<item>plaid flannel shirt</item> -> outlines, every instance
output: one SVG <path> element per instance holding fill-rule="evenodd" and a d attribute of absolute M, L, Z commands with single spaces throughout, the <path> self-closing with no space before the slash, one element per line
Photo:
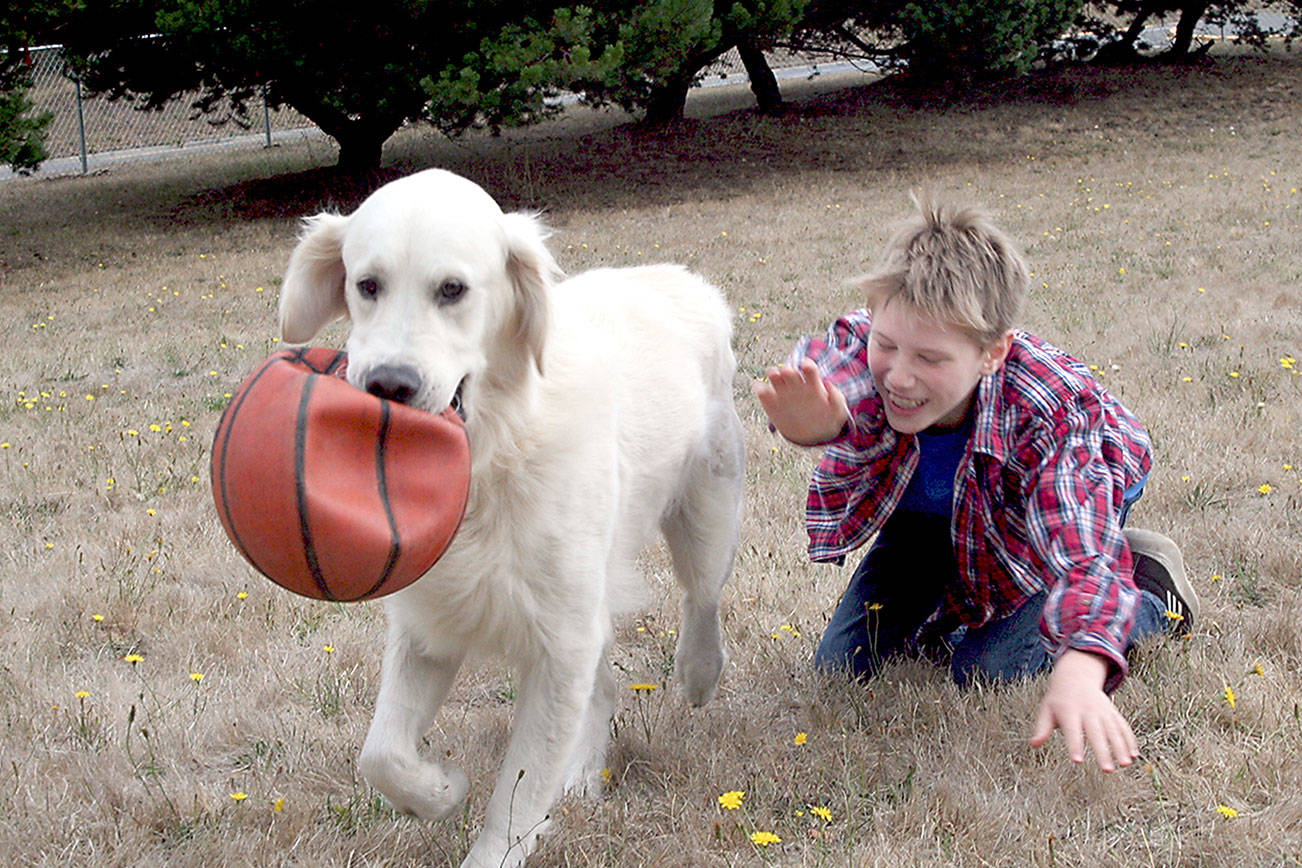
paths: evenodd
<path fill-rule="evenodd" d="M 1068 647 L 1099 654 L 1110 661 L 1107 689 L 1113 689 L 1127 673 L 1125 651 L 1139 597 L 1119 519 L 1124 493 L 1145 478 L 1151 465 L 1150 441 L 1139 421 L 1096 382 L 1084 365 L 1030 334 L 1018 331 L 1003 367 L 978 385 L 974 430 L 956 477 L 951 535 L 960 574 L 928 624 L 978 626 L 1009 614 L 1037 592 L 1049 591 L 1040 626 L 1047 648 L 1055 661 Z M 827 447 L 812 479 L 806 508 L 811 560 L 838 562 L 880 530 L 903 496 L 920 458 L 914 436 L 897 434 L 889 425 L 866 360 L 870 313 L 859 309 L 834 323 L 825 338 L 802 338 L 790 358 L 794 365 L 804 355 L 814 360 L 825 378 L 845 393 L 852 420 Z"/>

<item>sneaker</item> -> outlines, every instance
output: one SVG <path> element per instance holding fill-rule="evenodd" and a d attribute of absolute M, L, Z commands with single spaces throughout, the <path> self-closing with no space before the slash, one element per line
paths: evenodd
<path fill-rule="evenodd" d="M 1198 598 L 1186 575 L 1180 550 L 1172 540 L 1161 534 L 1150 530 L 1126 528 L 1123 532 L 1132 552 L 1134 580 L 1139 590 L 1151 592 L 1164 602 L 1170 623 L 1169 631 L 1178 634 L 1188 634 L 1199 613 Z"/>

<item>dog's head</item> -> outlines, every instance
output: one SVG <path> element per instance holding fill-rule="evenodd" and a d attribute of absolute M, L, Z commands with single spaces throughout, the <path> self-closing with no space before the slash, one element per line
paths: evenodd
<path fill-rule="evenodd" d="M 349 216 L 325 213 L 307 219 L 286 271 L 280 299 L 280 336 L 289 343 L 309 342 L 328 322 L 346 314 L 350 319 L 348 380 L 361 389 L 435 412 L 454 405 L 465 419 L 475 412 L 475 399 L 490 378 L 502 384 L 540 369 L 548 318 L 548 288 L 561 272 L 544 244 L 545 235 L 535 216 L 504 212 L 480 186 L 447 171 L 428 170 L 385 184 Z"/>

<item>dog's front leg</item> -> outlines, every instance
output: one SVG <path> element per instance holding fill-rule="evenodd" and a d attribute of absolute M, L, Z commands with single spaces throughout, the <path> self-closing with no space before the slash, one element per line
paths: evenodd
<path fill-rule="evenodd" d="M 463 864 L 463 868 L 518 867 L 535 848 L 539 837 L 549 823 L 549 813 L 559 794 L 566 762 L 573 752 L 592 697 L 597 666 L 601 652 L 600 631 L 594 630 L 592 642 L 569 642 L 564 649 L 547 649 L 525 672 L 517 702 L 512 735 L 495 789 L 487 809 L 484 828 Z"/>
<path fill-rule="evenodd" d="M 397 809 L 427 820 L 439 818 L 451 812 L 464 800 L 468 787 L 466 776 L 456 767 L 445 767 L 419 757 L 420 742 L 447 694 L 462 659 L 456 655 L 441 657 L 424 655 L 400 629 L 392 629 L 382 665 L 381 685 L 372 722 L 362 750 L 359 765 L 365 779 L 385 796 Z"/>

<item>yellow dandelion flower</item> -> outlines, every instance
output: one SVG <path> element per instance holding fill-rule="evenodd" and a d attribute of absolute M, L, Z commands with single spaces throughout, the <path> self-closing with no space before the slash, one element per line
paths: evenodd
<path fill-rule="evenodd" d="M 867 611 L 879 611 L 883 608 L 883 604 L 876 602 L 867 605 Z"/>
<path fill-rule="evenodd" d="M 602 769 L 601 775 L 603 782 L 610 783 L 613 778 L 613 774 L 608 767 Z"/>
<path fill-rule="evenodd" d="M 105 620 L 105 616 L 99 613 L 91 614 L 91 619 L 96 622 L 101 622 Z"/>
<path fill-rule="evenodd" d="M 650 683 L 637 683 L 629 685 L 629 689 L 637 693 L 649 693 L 658 689 L 658 685 Z"/>
<path fill-rule="evenodd" d="M 1227 819 L 1233 819 L 1238 817 L 1239 813 L 1236 809 L 1222 804 L 1217 806 L 1215 811 Z"/>
<path fill-rule="evenodd" d="M 729 791 L 722 794 L 718 797 L 718 803 L 724 808 L 730 810 L 737 810 L 741 805 L 744 799 L 745 791 Z"/>
<path fill-rule="evenodd" d="M 781 838 L 777 835 L 771 832 L 757 830 L 750 835 L 751 841 L 758 846 L 763 847 L 767 847 L 773 844 L 781 843 Z"/>
<path fill-rule="evenodd" d="M 796 733 L 792 743 L 797 746 L 802 746 L 806 744 L 808 739 L 807 733 L 803 731 Z"/>
<path fill-rule="evenodd" d="M 1274 488 L 1268 483 L 1264 483 L 1259 486 L 1257 490 L 1260 494 L 1264 495 L 1268 495 Z"/>
<path fill-rule="evenodd" d="M 189 678 L 196 683 L 200 682 L 204 679 L 204 674 L 199 672 L 191 672 Z"/>
<path fill-rule="evenodd" d="M 1224 691 L 1224 698 L 1227 703 L 1232 709 L 1236 707 L 1237 701 L 1236 695 L 1232 687 L 1227 684 Z"/>
<path fill-rule="evenodd" d="M 241 591 L 236 594 L 237 599 L 242 600 L 246 599 L 248 596 L 248 592 L 244 591 Z"/>
<path fill-rule="evenodd" d="M 271 804 L 273 812 L 282 812 L 284 805 L 284 798 L 283 797 L 273 800 Z"/>
<path fill-rule="evenodd" d="M 1259 660 L 1254 663 L 1253 670 L 1252 668 L 1253 673 L 1261 677 L 1265 677 L 1265 671 L 1262 662 Z"/>
<path fill-rule="evenodd" d="M 241 802 L 248 798 L 247 793 L 241 791 L 237 791 L 239 792 L 230 793 L 230 798 L 237 802 Z"/>
<path fill-rule="evenodd" d="M 1179 613 L 1172 610 L 1166 610 L 1165 615 L 1170 621 L 1175 622 L 1184 621 L 1184 616 Z"/>
<path fill-rule="evenodd" d="M 123 658 L 123 661 L 134 665 L 135 664 L 143 661 L 143 656 L 137 653 L 126 654 Z"/>
<path fill-rule="evenodd" d="M 821 806 L 810 806 L 809 811 L 812 814 L 823 820 L 824 822 L 829 823 L 833 822 L 833 816 L 831 812 L 827 807 Z"/>
<path fill-rule="evenodd" d="M 1214 573 L 1208 578 L 1212 582 L 1218 582 L 1224 577 L 1218 573 Z"/>
<path fill-rule="evenodd" d="M 328 644 L 323 647 L 326 654 L 333 654 L 336 650 L 333 645 Z"/>
<path fill-rule="evenodd" d="M 84 699 L 90 696 L 89 692 L 84 690 L 80 690 L 75 693 L 73 697 L 80 699 Z"/>

